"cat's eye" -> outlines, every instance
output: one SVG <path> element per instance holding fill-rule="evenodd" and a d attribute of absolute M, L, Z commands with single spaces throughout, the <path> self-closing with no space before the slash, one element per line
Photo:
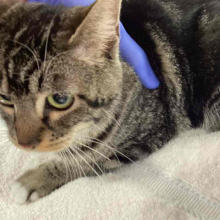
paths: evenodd
<path fill-rule="evenodd" d="M 0 102 L 1 104 L 6 106 L 13 107 L 14 105 L 12 101 L 11 102 L 10 98 L 4 95 L 0 94 Z"/>
<path fill-rule="evenodd" d="M 49 105 L 55 108 L 62 110 L 64 110 L 68 108 L 73 104 L 74 100 L 74 98 L 70 96 L 66 95 L 54 94 L 56 95 L 51 95 L 47 97 L 47 98 Z"/>

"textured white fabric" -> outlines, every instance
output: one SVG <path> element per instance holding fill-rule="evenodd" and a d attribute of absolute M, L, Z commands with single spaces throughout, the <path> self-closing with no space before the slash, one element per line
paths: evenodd
<path fill-rule="evenodd" d="M 57 190 L 50 195 L 34 203 L 26 205 L 16 205 L 9 197 L 10 187 L 14 180 L 27 170 L 38 165 L 42 161 L 49 159 L 50 155 L 46 154 L 40 156 L 37 154 L 30 154 L 16 149 L 8 143 L 6 136 L 2 132 L 4 125 L 0 121 L 0 216 L 0 220 L 86 220 L 190 220 L 203 219 L 198 214 L 192 205 L 187 200 L 179 202 L 177 194 L 162 187 L 160 190 L 160 184 L 151 185 L 153 182 L 147 179 L 151 172 L 156 172 L 164 184 L 163 177 L 168 181 L 168 186 L 174 183 L 181 189 L 186 190 L 212 204 L 220 205 L 220 132 L 208 134 L 201 130 L 191 131 L 183 134 L 168 144 L 161 150 L 140 162 L 127 167 L 113 174 L 106 175 L 102 181 L 98 178 L 82 178 L 75 181 L 71 182 Z"/>

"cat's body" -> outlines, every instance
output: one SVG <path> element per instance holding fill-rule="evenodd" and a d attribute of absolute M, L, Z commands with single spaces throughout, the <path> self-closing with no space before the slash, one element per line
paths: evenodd
<path fill-rule="evenodd" d="M 149 115 L 145 112 L 154 112 L 152 121 L 149 125 L 154 125 L 153 127 L 149 126 L 146 133 L 138 131 L 135 135 L 137 138 L 139 133 L 149 147 L 154 143 L 156 148 L 160 148 L 169 139 L 183 130 L 198 127 L 204 127 L 208 130 L 215 130 L 219 129 L 218 108 L 219 104 L 218 99 L 219 95 L 220 69 L 220 45 L 218 41 L 220 33 L 219 29 L 220 19 L 218 13 L 220 10 L 220 3 L 217 1 L 178 1 L 124 1 L 122 9 L 122 14 L 121 19 L 126 28 L 129 33 L 147 53 L 151 64 L 155 72 L 162 83 L 160 87 L 157 91 L 147 91 L 143 88 L 138 95 L 139 99 L 143 98 L 145 104 L 137 104 L 132 108 L 143 108 L 145 113 L 141 122 L 151 119 L 151 114 Z M 139 112 L 137 109 L 133 112 Z"/>
<path fill-rule="evenodd" d="M 218 39 L 220 33 L 218 28 L 220 20 L 218 13 L 220 9 L 220 5 L 218 1 L 195 0 L 191 1 L 180 0 L 176 1 L 172 1 L 137 1 L 133 2 L 124 13 L 122 12 L 122 20 L 128 31 L 142 47 L 147 51 L 150 62 L 162 82 L 165 82 L 168 88 L 164 90 L 161 87 L 162 96 L 166 97 L 167 91 L 175 91 L 175 95 L 183 93 L 180 97 L 182 104 L 181 109 L 183 109 L 190 121 L 192 127 L 202 126 L 206 114 L 209 110 L 208 103 L 214 101 L 212 95 L 218 91 L 219 85 L 219 53 L 220 51 Z M 138 19 L 145 20 L 145 23 L 138 24 Z M 138 16 L 128 16 L 133 12 L 138 14 Z M 173 106 L 180 102 L 174 100 Z M 144 13 L 147 7 L 148 13 Z M 168 98 L 169 105 L 171 100 Z"/>
<path fill-rule="evenodd" d="M 218 104 L 220 75 L 218 74 L 220 65 L 219 60 L 220 49 L 218 45 L 220 16 L 218 16 L 220 4 L 216 1 L 170 1 L 123 0 L 121 19 L 129 33 L 147 53 L 151 64 L 162 84 L 158 90 L 149 90 L 143 87 L 131 67 L 118 58 L 117 19 L 114 10 L 119 12 L 120 4 L 117 0 L 107 1 L 101 0 L 91 9 L 78 9 L 73 12 L 69 9 L 59 9 L 43 5 L 18 5 L 8 14 L 4 15 L 0 23 L 1 53 L 1 66 L 4 70 L 0 76 L 1 88 L 0 93 L 9 96 L 16 108 L 2 106 L 1 113 L 8 125 L 12 139 L 18 147 L 29 148 L 31 143 L 37 151 L 55 151 L 63 149 L 62 155 L 72 158 L 71 163 L 72 168 L 71 175 L 74 179 L 81 176 L 99 174 L 110 171 L 121 166 L 121 164 L 136 160 L 151 153 L 160 148 L 178 133 L 187 129 L 204 125 L 213 130 L 218 128 L 218 117 L 217 110 Z M 11 196 L 18 202 L 23 203 L 28 200 L 33 201 L 48 194 L 71 179 L 62 160 L 57 159 L 23 175 L 13 187 Z M 70 94 L 74 96 L 74 104 L 69 109 L 62 111 L 50 107 L 45 97 L 57 93 Z M 115 29 L 108 28 L 109 23 L 104 20 L 115 19 Z M 35 60 L 32 52 L 23 45 L 28 46 L 36 55 L 39 62 Z M 103 7 L 110 12 L 104 19 Z M 68 152 L 64 149 L 73 145 L 79 148 L 69 148 Z M 106 31 L 111 36 L 107 37 L 101 34 Z M 103 30 L 95 29 L 97 24 L 101 26 Z M 47 51 L 47 62 L 43 63 L 45 59 L 45 51 Z M 53 59 L 58 53 L 59 59 Z M 70 157 L 72 153 L 76 159 Z M 28 25 L 24 22 L 29 19 Z M 92 19 L 98 14 L 97 19 Z M 50 36 L 47 42 L 48 32 Z M 86 15 L 88 19 L 83 20 Z M 69 50 L 68 54 L 63 52 Z"/>

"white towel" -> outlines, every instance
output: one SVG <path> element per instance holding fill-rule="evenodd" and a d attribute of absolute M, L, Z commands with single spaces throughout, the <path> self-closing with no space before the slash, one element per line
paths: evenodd
<path fill-rule="evenodd" d="M 115 173 L 103 176 L 103 181 L 96 177 L 90 178 L 82 178 L 69 183 L 54 192 L 48 196 L 34 203 L 26 205 L 19 205 L 10 200 L 9 194 L 10 188 L 14 180 L 27 170 L 38 165 L 42 161 L 46 160 L 50 157 L 49 154 L 31 154 L 17 149 L 8 142 L 4 133 L 5 127 L 1 121 L 0 124 L 0 220 L 191 220 L 200 219 L 215 220 L 220 219 L 220 132 L 212 133 L 208 134 L 204 131 L 200 130 L 190 131 L 183 134 L 169 143 L 161 150 L 155 153 L 149 157 L 135 164 L 126 167 Z"/>

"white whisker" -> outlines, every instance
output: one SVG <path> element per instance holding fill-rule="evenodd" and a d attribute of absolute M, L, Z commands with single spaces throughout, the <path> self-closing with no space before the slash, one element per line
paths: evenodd
<path fill-rule="evenodd" d="M 54 17 L 52 20 L 48 29 L 48 34 L 47 35 L 45 49 L 44 60 L 43 71 L 45 71 L 45 67 L 47 59 L 47 55 L 48 45 L 50 33 L 52 28 L 55 16 Z"/>
<path fill-rule="evenodd" d="M 106 128 L 103 128 L 95 123 L 93 125 L 95 126 L 101 131 L 107 134 L 108 134 L 106 130 L 104 129 Z"/>
<path fill-rule="evenodd" d="M 89 142 L 98 144 L 105 145 L 105 143 L 99 140 L 100 141 L 94 141 L 94 139 L 82 139 Z M 110 149 L 113 154 L 114 154 L 117 159 L 118 162 L 121 163 L 116 153 L 114 153 L 116 152 L 112 150 L 112 149 Z M 111 161 L 110 158 L 109 160 Z M 96 140 L 98 140 L 97 138 Z"/>
<path fill-rule="evenodd" d="M 74 180 L 73 176 L 75 172 L 74 168 L 73 168 L 71 159 L 74 158 L 72 154 L 69 150 L 68 148 L 65 152 L 67 153 L 67 158 L 66 156 L 69 165 L 70 175 L 70 179 L 71 181 Z M 68 156 L 69 154 L 70 158 Z"/>
<path fill-rule="evenodd" d="M 58 153 L 61 157 L 61 158 L 64 163 L 64 164 L 66 171 L 67 175 L 66 173 L 66 184 L 68 182 L 69 176 L 69 172 L 68 167 L 69 169 L 68 164 L 65 154 L 62 152 L 58 152 Z"/>
<path fill-rule="evenodd" d="M 85 139 L 83 140 L 90 142 L 100 144 L 104 146 L 117 153 L 121 155 L 126 158 L 133 163 L 135 163 L 135 161 L 134 161 L 118 150 L 116 150 L 116 149 L 111 147 L 105 143 L 98 139 L 94 138 L 92 139 L 94 140 Z M 95 140 L 97 141 L 94 141 Z"/>
<path fill-rule="evenodd" d="M 109 148 L 114 155 L 117 159 L 118 162 L 121 163 L 116 153 L 115 152 L 114 148 L 110 149 L 112 148 Z M 103 142 L 99 140 L 100 141 L 96 141 L 92 140 L 91 142 L 103 145 L 105 146 L 106 144 Z M 97 140 L 99 139 L 94 139 Z"/>
<path fill-rule="evenodd" d="M 102 173 L 103 175 L 104 173 L 104 172 L 101 168 L 95 161 L 96 160 L 94 160 L 87 154 L 79 148 L 76 149 L 81 152 L 91 160 L 98 168 Z"/>
<path fill-rule="evenodd" d="M 70 148 L 86 163 L 93 171 L 101 180 L 102 178 L 100 176 L 92 166 L 85 160 L 83 156 L 82 157 L 78 151 L 77 152 L 78 148 L 76 149 L 74 146 Z"/>
<path fill-rule="evenodd" d="M 67 50 L 69 51 L 65 51 L 58 54 L 51 59 L 48 64 L 45 72 L 45 76 L 47 76 L 47 74 L 51 65 L 52 65 L 52 63 L 57 57 L 69 52 L 73 50 Z"/>
<path fill-rule="evenodd" d="M 74 155 L 70 150 L 71 149 L 66 149 L 70 157 L 69 160 L 72 167 L 73 172 L 75 172 L 74 169 L 73 164 L 71 160 L 73 158 L 75 160 L 76 164 L 75 168 L 77 173 L 76 176 L 77 174 L 79 178 L 81 175 L 81 173 L 78 161 L 76 157 Z"/>
<path fill-rule="evenodd" d="M 102 109 L 109 117 L 110 118 L 115 121 L 120 128 L 121 128 L 121 125 L 120 124 L 112 114 L 103 109 Z"/>
<path fill-rule="evenodd" d="M 101 172 L 103 175 L 104 173 L 104 172 L 101 168 L 95 161 L 96 160 L 94 160 L 87 154 L 79 148 L 76 149 L 82 153 L 92 161 L 98 168 Z"/>
<path fill-rule="evenodd" d="M 111 161 L 110 159 L 98 151 L 86 145 L 76 141 L 72 141 L 87 148 L 95 152 L 103 157 L 108 160 Z"/>
<path fill-rule="evenodd" d="M 37 57 L 33 51 L 33 49 L 32 51 L 29 47 L 22 43 L 15 40 L 13 40 L 9 39 L 9 40 L 18 44 L 24 47 L 30 51 L 34 57 L 38 67 L 38 71 L 40 71 L 40 67 Z"/>
<path fill-rule="evenodd" d="M 86 175 L 82 167 L 77 159 L 72 153 L 69 149 L 66 149 L 76 162 L 77 163 L 77 167 L 80 168 L 84 176 L 85 178 L 86 176 Z M 74 151 L 74 153 L 76 153 L 72 148 L 70 149 Z M 79 173 L 80 174 L 80 170 Z M 81 176 L 82 175 L 80 175 L 80 176 Z"/>
<path fill-rule="evenodd" d="M 106 146 L 108 148 L 113 150 L 117 153 L 121 155 L 126 158 L 133 163 L 135 163 L 135 161 L 134 161 L 121 152 L 117 150 L 116 149 L 111 147 L 103 142 L 102 142 L 99 144 Z M 97 140 L 99 139 L 94 139 Z"/>

